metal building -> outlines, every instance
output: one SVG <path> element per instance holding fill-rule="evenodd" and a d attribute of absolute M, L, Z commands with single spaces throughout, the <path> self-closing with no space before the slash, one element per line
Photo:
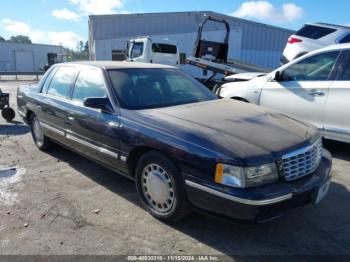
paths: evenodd
<path fill-rule="evenodd" d="M 62 62 L 66 61 L 67 54 L 65 49 L 59 46 L 38 44 L 26 44 L 6 42 L 0 42 L 0 72 L 37 72 L 46 65 L 50 65 L 58 62 Z"/>
<path fill-rule="evenodd" d="M 179 45 L 180 52 L 188 56 L 192 54 L 197 34 L 198 26 L 203 20 L 205 15 L 211 15 L 226 19 L 229 23 L 231 28 L 230 37 L 230 41 L 229 58 L 236 59 L 262 67 L 271 69 L 277 67 L 283 50 L 288 38 L 294 32 L 286 29 L 246 20 L 226 15 L 208 11 L 200 12 L 184 12 L 162 13 L 131 14 L 99 15 L 89 17 L 89 28 L 90 60 L 119 60 L 123 58 L 123 54 L 127 41 L 138 36 L 147 36 L 164 38 L 177 41 Z M 223 35 L 223 26 L 218 24 L 212 23 L 206 29 L 207 36 L 210 40 L 214 40 Z"/>

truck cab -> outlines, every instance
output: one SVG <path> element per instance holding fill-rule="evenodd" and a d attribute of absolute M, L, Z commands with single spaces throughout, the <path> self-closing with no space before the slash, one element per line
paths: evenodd
<path fill-rule="evenodd" d="M 127 62 L 139 62 L 150 63 L 163 64 L 178 67 L 180 66 L 180 57 L 177 42 L 164 39 L 153 39 L 150 37 L 144 37 L 135 39 L 129 41 L 127 51 L 128 56 L 127 57 Z"/>

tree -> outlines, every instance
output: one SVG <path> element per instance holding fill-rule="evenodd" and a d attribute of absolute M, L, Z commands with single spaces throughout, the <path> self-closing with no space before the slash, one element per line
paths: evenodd
<path fill-rule="evenodd" d="M 19 43 L 31 44 L 32 43 L 31 39 L 27 36 L 22 35 L 18 35 L 16 36 L 11 36 L 11 37 L 8 41 L 8 42 Z"/>
<path fill-rule="evenodd" d="M 80 40 L 78 46 L 79 46 L 78 51 L 82 52 L 84 47 L 84 42 Z"/>
<path fill-rule="evenodd" d="M 90 42 L 86 41 L 84 47 L 84 52 L 88 52 L 87 53 L 89 52 L 89 43 Z"/>
<path fill-rule="evenodd" d="M 0 42 L 2 42 L 7 41 L 2 37 L 0 35 Z"/>

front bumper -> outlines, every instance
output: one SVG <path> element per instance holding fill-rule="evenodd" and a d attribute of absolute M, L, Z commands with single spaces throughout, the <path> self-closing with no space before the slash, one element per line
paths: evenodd
<path fill-rule="evenodd" d="M 185 176 L 185 180 L 188 199 L 195 207 L 205 211 L 239 220 L 255 222 L 264 222 L 281 216 L 289 212 L 298 208 L 315 202 L 316 195 L 319 189 L 324 185 L 329 182 L 332 163 L 332 158 L 329 152 L 324 149 L 320 165 L 314 173 L 307 176 L 291 182 L 281 181 L 272 184 L 254 188 L 243 189 L 235 188 L 219 185 L 215 183 L 200 180 L 188 175 Z"/>

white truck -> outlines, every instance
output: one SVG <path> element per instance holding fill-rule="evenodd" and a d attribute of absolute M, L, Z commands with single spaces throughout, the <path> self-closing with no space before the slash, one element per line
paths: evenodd
<path fill-rule="evenodd" d="M 166 39 L 159 39 L 148 37 L 140 37 L 129 41 L 127 51 L 127 61 L 132 62 L 140 62 L 162 64 L 180 67 L 180 56 L 177 43 L 173 41 Z"/>
<path fill-rule="evenodd" d="M 216 17 L 210 16 L 206 16 L 204 20 L 199 26 L 196 40 L 192 56 L 186 57 L 186 64 L 194 66 L 213 73 L 204 79 L 197 79 L 202 82 L 210 89 L 215 92 L 223 83 L 238 81 L 246 81 L 258 75 L 264 74 L 268 71 L 264 68 L 228 58 L 230 31 L 230 25 L 226 20 Z M 139 62 L 163 64 L 180 67 L 180 52 L 177 42 L 171 40 L 154 38 L 149 37 L 141 37 L 130 40 L 127 44 L 127 62 Z M 208 21 L 223 24 L 226 30 L 223 42 L 210 41 L 203 38 L 203 34 L 204 28 Z M 254 72 L 254 74 L 247 74 L 247 72 Z"/>

